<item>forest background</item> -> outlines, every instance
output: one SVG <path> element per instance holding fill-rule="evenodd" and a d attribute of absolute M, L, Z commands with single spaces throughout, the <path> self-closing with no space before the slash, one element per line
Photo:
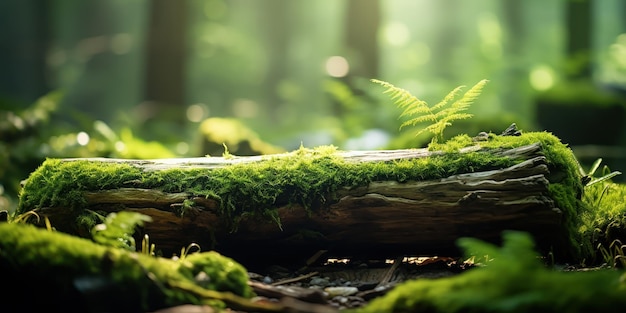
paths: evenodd
<path fill-rule="evenodd" d="M 3 0 L 0 7 L 0 210 L 14 208 L 21 182 L 47 157 L 89 157 L 94 156 L 135 158 L 190 157 L 204 156 L 202 123 L 213 118 L 228 118 L 241 123 L 278 151 L 332 144 L 343 150 L 412 148 L 423 147 L 429 139 L 414 136 L 414 130 L 398 130 L 400 110 L 369 79 L 382 79 L 405 89 L 426 102 L 434 104 L 457 85 L 471 86 L 484 78 L 490 81 L 470 110 L 474 118 L 458 122 L 445 133 L 449 137 L 459 133 L 500 132 L 514 122 L 523 131 L 550 131 L 570 145 L 584 167 L 601 157 L 609 168 L 626 172 L 626 0 L 553 0 L 315 0 L 88 0 Z M 234 155 L 237 147 L 228 146 Z"/>

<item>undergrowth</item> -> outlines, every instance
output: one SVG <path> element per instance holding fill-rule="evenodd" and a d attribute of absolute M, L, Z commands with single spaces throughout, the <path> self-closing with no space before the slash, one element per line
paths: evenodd
<path fill-rule="evenodd" d="M 582 200 L 589 208 L 581 217 L 582 221 L 580 231 L 585 240 L 591 242 L 596 249 L 595 259 L 589 261 L 595 264 L 602 263 L 611 267 L 624 267 L 626 263 L 626 248 L 622 243 L 626 238 L 626 185 L 611 182 L 612 178 L 622 173 L 618 171 L 611 171 L 607 166 L 603 166 L 600 178 L 594 175 L 603 159 L 598 159 L 587 173 L 581 167 L 581 173 L 585 174 L 583 179 L 586 183 Z"/>

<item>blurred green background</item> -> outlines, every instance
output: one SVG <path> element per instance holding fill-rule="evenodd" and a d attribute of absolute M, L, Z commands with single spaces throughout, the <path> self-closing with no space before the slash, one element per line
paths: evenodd
<path fill-rule="evenodd" d="M 382 79 L 405 89 L 432 105 L 458 85 L 472 86 L 483 78 L 491 81 L 471 109 L 474 118 L 457 122 L 446 131 L 446 136 L 484 131 L 499 133 L 513 122 L 523 131 L 551 131 L 571 146 L 584 167 L 601 157 L 612 170 L 626 171 L 626 0 L 550 0 L 268 0 L 2 0 L 0 8 L 0 209 L 13 208 L 21 181 L 47 157 L 92 157 L 151 158 L 220 155 L 226 146 L 235 155 L 269 153 L 332 144 L 343 150 L 424 147 L 430 138 L 413 137 L 414 129 L 399 130 L 399 110 L 370 79 Z"/>

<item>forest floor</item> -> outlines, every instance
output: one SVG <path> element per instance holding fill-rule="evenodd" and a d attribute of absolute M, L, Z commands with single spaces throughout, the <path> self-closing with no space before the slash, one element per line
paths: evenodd
<path fill-rule="evenodd" d="M 311 266 L 293 267 L 275 265 L 253 272 L 249 272 L 249 283 L 257 295 L 254 302 L 272 302 L 282 304 L 287 313 L 336 313 L 346 310 L 356 309 L 365 306 L 371 301 L 386 294 L 404 281 L 420 279 L 438 279 L 460 274 L 477 266 L 470 261 L 457 257 L 435 257 L 400 258 L 393 260 L 352 261 L 347 259 L 331 259 L 313 262 Z M 153 313 L 216 313 L 211 307 L 185 305 L 180 307 L 167 308 Z M 555 269 L 565 271 L 584 271 L 598 268 L 580 268 L 568 265 L 554 265 Z M 233 313 L 251 313 L 251 311 L 232 310 Z"/>
<path fill-rule="evenodd" d="M 249 272 L 250 279 L 249 283 L 257 295 L 254 301 L 267 302 L 279 302 L 292 313 L 331 313 L 349 309 L 354 309 L 365 306 L 372 300 L 384 295 L 402 282 L 415 279 L 434 279 L 456 275 L 474 266 L 470 263 L 466 262 L 461 259 L 448 257 L 422 257 L 418 258 L 401 258 L 394 260 L 353 261 L 346 259 L 331 259 L 298 268 L 292 268 L 280 265 L 275 265 L 253 272 Z M 154 313 L 213 312 L 209 307 L 199 307 L 183 306 L 164 309 Z M 231 311 L 241 313 L 247 311 Z"/>
<path fill-rule="evenodd" d="M 393 260 L 351 261 L 347 259 L 331 259 L 319 265 L 301 268 L 295 271 L 279 266 L 270 267 L 265 275 L 255 273 L 251 273 L 252 287 L 259 296 L 277 300 L 281 296 L 289 296 L 299 300 L 328 306 L 330 310 L 319 312 L 331 312 L 337 310 L 362 307 L 372 300 L 385 294 L 398 284 L 411 279 L 432 279 L 451 276 L 460 273 L 473 265 L 457 259 L 446 257 L 425 257 L 421 258 L 401 258 Z"/>

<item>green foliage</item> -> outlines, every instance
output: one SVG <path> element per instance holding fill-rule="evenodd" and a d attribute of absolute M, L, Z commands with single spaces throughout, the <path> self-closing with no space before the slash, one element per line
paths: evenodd
<path fill-rule="evenodd" d="M 29 108 L 18 110 L 5 110 L 0 107 L 0 210 L 13 211 L 12 205 L 20 188 L 20 181 L 39 165 L 44 158 L 45 148 L 49 148 L 47 139 L 57 134 L 50 127 L 56 111 L 63 96 L 61 92 L 52 92 L 39 98 Z"/>
<path fill-rule="evenodd" d="M 414 126 L 420 123 L 429 122 L 431 123 L 418 131 L 416 136 L 426 131 L 433 134 L 432 143 L 443 142 L 444 138 L 443 133 L 446 127 L 450 126 L 453 121 L 465 119 L 472 117 L 473 115 L 468 113 L 464 113 L 481 93 L 488 80 L 482 80 L 471 88 L 460 98 L 456 99 L 464 86 L 459 86 L 446 95 L 441 101 L 433 106 L 429 106 L 425 101 L 419 99 L 406 90 L 395 86 L 387 82 L 374 79 L 370 80 L 384 87 L 385 89 L 384 93 L 388 94 L 397 106 L 404 110 L 399 117 L 410 117 L 410 119 L 402 123 L 400 128 L 407 126 Z"/>
<path fill-rule="evenodd" d="M 534 250 L 534 241 L 528 233 L 509 231 L 503 234 L 503 243 L 502 248 L 473 238 L 460 238 L 458 243 L 468 257 L 478 256 L 485 260 L 484 266 L 472 269 L 458 275 L 446 278 L 413 280 L 401 284 L 384 296 L 376 299 L 364 308 L 352 311 L 362 313 L 371 312 L 519 312 L 613 312 L 616 307 L 626 306 L 624 272 L 612 270 L 602 270 L 582 272 L 563 272 L 547 269 Z"/>
<path fill-rule="evenodd" d="M 136 249 L 133 234 L 137 226 L 143 226 L 143 222 L 149 222 L 152 220 L 150 216 L 134 212 L 122 211 L 115 213 L 115 212 L 108 214 L 104 222 L 104 223 L 96 225 L 92 230 L 92 236 L 94 241 L 103 245 L 135 251 Z"/>
<path fill-rule="evenodd" d="M 590 209 L 584 212 L 582 218 L 583 222 L 580 231 L 583 237 L 594 245 L 598 256 L 594 257 L 593 263 L 601 262 L 612 267 L 620 266 L 625 267 L 626 261 L 622 240 L 626 240 L 626 233 L 623 229 L 626 224 L 626 185 L 613 183 L 612 178 L 622 173 L 618 171 L 612 171 L 606 166 L 602 167 L 602 172 L 600 178 L 595 175 L 603 159 L 598 157 L 587 173 L 579 164 L 579 171 L 582 176 L 582 182 L 584 186 L 583 201 Z"/>
<path fill-rule="evenodd" d="M 581 215 L 582 223 L 579 231 L 585 239 L 593 244 L 596 249 L 597 256 L 591 260 L 594 263 L 601 262 L 610 266 L 625 266 L 622 242 L 626 241 L 626 185 L 614 183 L 609 179 L 606 179 L 594 184 L 587 184 L 584 189 L 582 200 L 589 208 Z M 603 178 L 608 173 L 615 173 L 605 168 Z M 592 181 L 597 178 L 591 178 Z"/>
<path fill-rule="evenodd" d="M 611 267 L 617 267 L 626 268 L 626 246 L 618 239 L 614 239 L 607 249 L 603 244 L 598 244 L 598 251 L 600 252 L 602 257 L 605 264 Z"/>
<path fill-rule="evenodd" d="M 580 165 L 579 170 L 583 176 L 582 180 L 585 187 L 591 186 L 598 183 L 605 181 L 610 180 L 614 177 L 622 173 L 618 171 L 612 171 L 606 166 L 603 167 L 603 172 L 601 177 L 594 177 L 595 173 L 599 167 L 602 161 L 602 158 L 598 158 L 592 165 L 589 172 L 585 172 Z"/>
<path fill-rule="evenodd" d="M 0 107 L 0 210 L 15 211 L 14 203 L 20 191 L 20 182 L 39 166 L 46 158 L 97 157 L 132 158 L 141 159 L 174 157 L 175 156 L 163 143 L 152 141 L 148 142 L 133 135 L 130 127 L 121 127 L 117 132 L 104 122 L 90 117 L 84 117 L 75 112 L 62 108 L 63 92 L 53 91 L 41 97 L 26 109 L 7 111 Z M 78 141 L 80 135 L 82 140 Z"/>

